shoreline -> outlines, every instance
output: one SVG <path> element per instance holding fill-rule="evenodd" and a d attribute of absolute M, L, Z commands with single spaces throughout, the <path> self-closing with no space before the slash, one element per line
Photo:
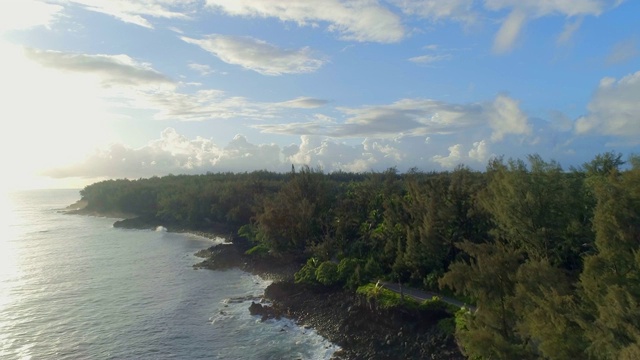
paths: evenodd
<path fill-rule="evenodd" d="M 304 264 L 263 257 L 248 256 L 244 253 L 251 245 L 237 236 L 227 224 L 211 224 L 209 229 L 190 229 L 178 226 L 164 225 L 156 219 L 133 217 L 109 216 L 122 214 L 104 214 L 74 209 L 65 213 L 70 214 L 107 217 L 117 219 L 113 227 L 143 230 L 154 230 L 161 225 L 170 232 L 196 236 L 214 240 L 222 238 L 225 242 L 212 245 L 193 254 L 205 260 L 192 265 L 194 269 L 220 270 L 237 269 L 272 282 L 265 288 L 261 302 L 252 301 L 247 310 L 253 315 L 260 316 L 262 321 L 286 318 L 302 328 L 311 329 L 339 349 L 332 354 L 331 359 L 340 360 L 365 359 L 395 359 L 399 358 L 465 360 L 452 336 L 444 334 L 437 326 L 438 321 L 451 316 L 443 312 L 430 314 L 418 313 L 403 309 L 378 309 L 355 292 L 333 287 L 318 287 L 293 283 L 294 273 Z"/>

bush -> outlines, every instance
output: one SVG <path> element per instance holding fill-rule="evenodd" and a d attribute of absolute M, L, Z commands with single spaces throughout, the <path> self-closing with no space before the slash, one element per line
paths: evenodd
<path fill-rule="evenodd" d="M 418 302 L 409 297 L 405 296 L 404 301 L 399 294 L 386 288 L 378 283 L 374 284 L 370 283 L 359 287 L 356 292 L 370 300 L 374 300 L 379 308 L 385 309 L 403 306 L 407 308 L 418 308 Z"/>
<path fill-rule="evenodd" d="M 452 316 L 447 318 L 442 319 L 437 323 L 437 327 L 440 332 L 447 336 L 452 336 L 455 334 L 456 326 L 455 320 Z"/>
<path fill-rule="evenodd" d="M 309 258 L 307 262 L 299 271 L 294 274 L 294 279 L 296 283 L 300 283 L 315 284 L 317 283 L 316 278 L 317 262 L 318 263 L 317 259 L 313 258 Z"/>
<path fill-rule="evenodd" d="M 333 285 L 339 282 L 338 265 L 330 261 L 325 261 L 318 266 L 315 272 L 315 280 L 322 284 L 326 286 Z"/>
<path fill-rule="evenodd" d="M 454 305 L 450 304 L 443 301 L 437 296 L 433 296 L 432 299 L 424 300 L 419 306 L 419 310 L 432 311 L 445 311 L 449 313 L 454 314 L 460 309 Z"/>
<path fill-rule="evenodd" d="M 345 258 L 340 261 L 337 267 L 339 280 L 344 283 L 346 288 L 355 289 L 363 283 L 362 274 L 362 261 L 356 259 L 350 258 Z"/>
<path fill-rule="evenodd" d="M 268 255 L 269 251 L 270 251 L 268 247 L 266 245 L 262 244 L 258 244 L 245 252 L 246 255 L 258 256 L 259 257 Z"/>

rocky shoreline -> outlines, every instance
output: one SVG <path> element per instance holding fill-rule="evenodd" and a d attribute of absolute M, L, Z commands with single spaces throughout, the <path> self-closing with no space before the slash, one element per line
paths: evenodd
<path fill-rule="evenodd" d="M 452 336 L 446 335 L 437 325 L 438 321 L 451 316 L 443 311 L 423 312 L 404 309 L 380 309 L 362 297 L 350 292 L 338 289 L 308 286 L 287 282 L 273 282 L 265 291 L 265 298 L 272 302 L 271 306 L 252 303 L 250 310 L 252 314 L 262 316 L 262 319 L 285 317 L 292 319 L 300 325 L 313 328 L 322 336 L 342 348 L 334 354 L 333 359 L 457 359 L 465 359 L 459 350 Z"/>
<path fill-rule="evenodd" d="M 291 319 L 301 326 L 313 328 L 322 336 L 342 348 L 332 356 L 335 360 L 383 359 L 434 359 L 461 360 L 466 358 L 461 354 L 454 338 L 438 325 L 439 321 L 451 317 L 447 312 L 438 310 L 426 311 L 402 309 L 381 309 L 371 302 L 353 292 L 334 287 L 315 286 L 293 283 L 293 274 L 302 264 L 288 263 L 267 258 L 253 258 L 244 254 L 243 246 L 229 243 L 213 246 L 196 254 L 207 259 L 193 266 L 197 269 L 225 270 L 231 268 L 237 268 L 275 281 L 265 289 L 264 298 L 269 304 L 262 302 L 252 302 L 249 311 L 263 320 L 285 317 Z"/>
<path fill-rule="evenodd" d="M 244 253 L 251 246 L 243 239 L 236 236 L 234 231 L 225 224 L 212 224 L 205 229 L 188 229 L 164 224 L 168 231 L 188 233 L 213 239 L 222 237 L 232 241 L 215 245 L 197 252 L 196 256 L 203 258 L 202 262 L 193 265 L 194 269 L 223 270 L 237 268 L 273 281 L 265 290 L 264 301 L 252 302 L 249 311 L 263 320 L 285 317 L 291 319 L 301 326 L 313 328 L 322 336 L 342 348 L 332 356 L 337 360 L 382 359 L 425 359 L 460 360 L 465 359 L 452 336 L 438 326 L 438 322 L 451 316 L 443 311 L 422 312 L 405 309 L 379 309 L 375 304 L 352 292 L 338 288 L 315 286 L 293 283 L 293 275 L 303 264 L 289 259 L 275 259 L 268 257 L 249 256 Z M 154 229 L 161 224 L 156 218 L 127 217 L 114 223 L 114 227 L 134 229 Z M 106 214 L 91 214 L 75 209 L 69 213 L 101 216 Z"/>

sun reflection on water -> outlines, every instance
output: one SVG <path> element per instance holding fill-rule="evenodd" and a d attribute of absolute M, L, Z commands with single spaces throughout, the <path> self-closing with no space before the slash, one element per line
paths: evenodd
<path fill-rule="evenodd" d="M 16 229 L 15 225 L 17 216 L 14 210 L 12 199 L 10 194 L 3 191 L 0 195 L 0 289 L 4 290 L 0 292 L 0 307 L 6 302 L 8 293 L 4 287 L 7 283 L 17 275 L 18 271 L 17 265 L 16 233 Z"/>
<path fill-rule="evenodd" d="M 16 285 L 19 274 L 17 254 L 18 252 L 16 240 L 16 228 L 15 226 L 17 218 L 12 199 L 11 194 L 5 191 L 0 193 L 0 313 L 5 313 L 5 309 L 9 306 L 11 306 L 13 289 Z M 11 341 L 7 333 L 3 335 L 4 331 L 0 331 L 0 358 L 4 354 L 6 347 L 10 345 Z M 8 319 L 0 319 L 0 330 L 11 325 L 5 323 Z"/>

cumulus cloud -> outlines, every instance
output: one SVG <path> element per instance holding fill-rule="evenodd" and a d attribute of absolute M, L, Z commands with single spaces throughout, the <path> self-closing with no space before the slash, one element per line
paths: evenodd
<path fill-rule="evenodd" d="M 484 128 L 492 132 L 492 140 L 497 141 L 502 140 L 506 134 L 526 135 L 531 131 L 527 118 L 520 109 L 517 101 L 505 95 L 499 95 L 494 101 L 485 103 L 457 104 L 428 99 L 404 99 L 388 105 L 367 106 L 358 108 L 338 108 L 346 119 L 341 122 L 324 118 L 317 118 L 307 122 L 294 122 L 283 124 L 261 124 L 253 126 L 267 133 L 306 135 L 319 135 L 337 138 L 356 138 L 360 137 L 393 138 L 405 136 L 418 136 L 423 137 L 434 134 L 449 134 L 466 130 Z"/>
<path fill-rule="evenodd" d="M 489 123 L 493 131 L 491 138 L 492 141 L 499 141 L 503 139 L 505 135 L 509 134 L 526 135 L 531 133 L 532 129 L 525 114 L 521 110 L 517 101 L 505 95 L 498 95 L 488 110 Z"/>
<path fill-rule="evenodd" d="M 405 34 L 400 17 L 381 5 L 376 1 L 351 1 L 329 0 L 318 1 L 296 0 L 290 0 L 285 3 L 269 0 L 206 0 L 206 6 L 233 16 L 276 18 L 282 21 L 289 21 L 294 22 L 301 26 L 317 26 L 321 23 L 327 23 L 329 31 L 338 33 L 341 39 L 365 42 L 393 43 L 402 40 Z"/>
<path fill-rule="evenodd" d="M 483 163 L 487 161 L 489 157 L 489 147 L 484 139 L 473 143 L 472 148 L 469 150 L 468 155 L 469 158 L 478 162 Z"/>
<path fill-rule="evenodd" d="M 588 114 L 578 119 L 575 125 L 575 131 L 579 134 L 594 133 L 604 135 L 618 136 L 624 138 L 631 139 L 636 142 L 640 134 L 640 71 L 626 76 L 618 80 L 614 78 L 604 78 L 601 80 L 598 88 L 588 105 Z"/>
<path fill-rule="evenodd" d="M 50 26 L 53 21 L 58 17 L 63 8 L 62 6 L 33 0 L 5 0 L 0 3 L 0 34 L 6 31 L 13 30 L 18 30 L 31 28 L 37 26 Z"/>
<path fill-rule="evenodd" d="M 96 151 L 80 163 L 66 167 L 47 170 L 44 175 L 56 178 L 79 177 L 89 178 L 116 177 L 138 178 L 171 174 L 194 174 L 221 171 L 241 171 L 264 170 L 285 172 L 289 170 L 292 164 L 319 167 L 328 172 L 340 170 L 345 171 L 359 171 L 382 170 L 396 165 L 404 159 L 405 155 L 398 149 L 383 140 L 375 140 L 365 139 L 361 144 L 351 145 L 322 137 L 302 136 L 300 142 L 283 148 L 275 144 L 252 144 L 244 135 L 237 135 L 225 146 L 219 146 L 209 139 L 198 137 L 190 139 L 180 134 L 173 128 L 167 128 L 161 133 L 160 137 L 139 148 L 133 148 L 118 143 Z"/>
<path fill-rule="evenodd" d="M 265 75 L 273 75 L 294 74 L 314 72 L 324 64 L 324 60 L 314 56 L 312 50 L 307 47 L 296 50 L 283 49 L 261 40 L 249 37 L 212 34 L 200 39 L 194 39 L 186 37 L 180 37 L 183 41 L 200 46 L 203 49 L 213 54 L 221 60 L 227 63 L 241 66 Z"/>
<path fill-rule="evenodd" d="M 436 155 L 432 159 L 443 167 L 448 168 L 454 167 L 462 163 L 463 155 L 464 148 L 462 144 L 457 144 L 448 148 L 449 152 L 448 156 Z"/>
<path fill-rule="evenodd" d="M 79 5 L 88 10 L 101 13 L 112 16 L 121 21 L 132 24 L 152 29 L 155 28 L 147 18 L 184 19 L 190 19 L 189 13 L 193 11 L 194 6 L 198 4 L 199 0 L 140 0 L 136 1 L 124 0 L 111 0 L 107 1 L 99 0 L 63 0 L 62 3 Z"/>
<path fill-rule="evenodd" d="M 462 164 L 464 165 L 477 164 L 484 164 L 489 158 L 489 148 L 485 139 L 473 143 L 470 150 L 467 153 L 463 144 L 457 144 L 453 145 L 448 148 L 448 155 L 436 155 L 432 157 L 433 161 L 437 163 L 443 168 L 450 169 Z"/>

